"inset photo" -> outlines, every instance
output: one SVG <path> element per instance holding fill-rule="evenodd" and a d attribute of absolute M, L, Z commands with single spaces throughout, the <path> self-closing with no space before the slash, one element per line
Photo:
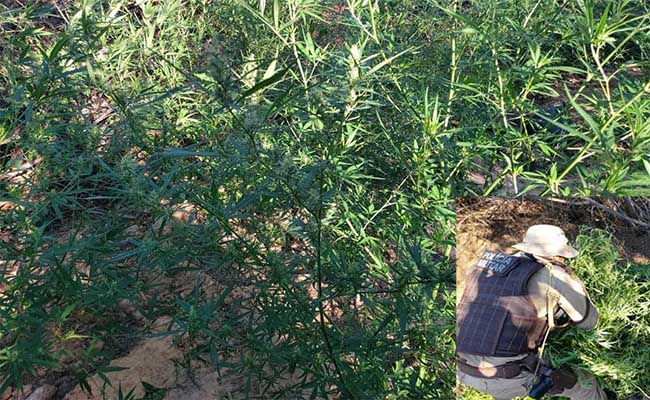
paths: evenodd
<path fill-rule="evenodd" d="M 457 398 L 467 400 L 494 399 L 498 400 L 563 398 L 589 400 L 634 399 L 650 399 L 650 244 L 650 197 L 537 198 L 463 197 L 456 200 L 457 222 L 456 232 L 457 304 Z"/>

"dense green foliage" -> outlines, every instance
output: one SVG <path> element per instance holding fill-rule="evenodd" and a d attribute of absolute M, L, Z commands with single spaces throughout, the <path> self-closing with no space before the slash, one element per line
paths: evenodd
<path fill-rule="evenodd" d="M 452 126 L 456 127 L 455 140 L 467 157 L 462 167 L 473 170 L 500 171 L 493 183 L 488 179 L 482 192 L 489 195 L 502 183 L 510 185 L 512 194 L 534 190 L 543 194 L 558 193 L 565 195 L 626 194 L 649 194 L 650 163 L 647 159 L 649 141 L 650 85 L 648 78 L 648 50 L 650 46 L 648 6 L 645 2 L 633 1 L 585 1 L 464 2 L 455 12 L 447 10 L 454 18 L 458 31 L 451 31 L 451 78 L 448 101 Z"/>
<path fill-rule="evenodd" d="M 128 299 L 149 321 L 168 314 L 179 327 L 171 333 L 191 342 L 184 365 L 199 359 L 240 372 L 265 389 L 265 397 L 290 398 L 300 392 L 318 397 L 369 398 L 450 398 L 453 387 L 454 278 L 448 255 L 454 239 L 453 194 L 512 192 L 639 194 L 650 192 L 650 108 L 648 7 L 644 1 L 471 1 L 332 1 L 82 0 L 66 2 L 4 2 L 0 9 L 0 200 L 11 205 L 0 210 L 0 264 L 4 294 L 0 299 L 0 387 L 27 383 L 40 367 L 75 374 L 81 382 L 114 355 L 120 337 L 142 335 L 146 328 L 122 319 L 116 304 Z M 156 295 L 161 280 L 189 271 L 196 275 L 197 289 L 185 295 Z M 80 362 L 63 366 L 60 342 L 81 337 L 89 344 Z M 206 273 L 224 284 L 223 295 L 211 297 L 199 289 Z M 173 219 L 174 207 L 190 204 L 198 215 L 193 223 L 179 223 Z M 280 376 L 288 370 L 304 373 L 296 386 L 279 386 Z M 245 286 L 249 292 L 247 301 L 230 302 L 229 292 Z M 562 98 L 561 114 L 549 116 L 547 104 Z M 470 171 L 485 176 L 483 184 L 466 181 Z M 90 345 L 96 339 L 108 344 L 101 351 Z M 246 354 L 232 362 L 235 352 Z"/>
<path fill-rule="evenodd" d="M 440 137 L 438 105 L 423 84 L 403 92 L 398 87 L 413 79 L 401 72 L 400 57 L 415 48 L 391 39 L 397 29 L 391 13 L 357 3 L 354 16 L 341 16 L 319 3 L 260 4 L 165 1 L 164 5 L 87 2 L 55 33 L 36 27 L 45 10 L 35 7 L 5 13 L 16 33 L 3 49 L 5 92 L 2 116 L 5 133 L 17 132 L 17 139 L 2 146 L 5 155 L 19 148 L 28 159 L 43 158 L 26 183 L 4 185 L 2 198 L 20 204 L 1 217 L 11 239 L 1 244 L 2 259 L 21 264 L 16 275 L 4 280 L 9 288 L 2 300 L 0 369 L 5 385 L 22 383 L 37 367 L 60 368 L 59 355 L 50 351 L 57 342 L 82 335 L 110 343 L 133 327 L 114 326 L 119 301 L 129 299 L 150 319 L 169 313 L 180 327 L 172 333 L 192 341 L 188 357 L 235 369 L 265 389 L 264 395 L 291 398 L 299 393 L 326 398 L 337 392 L 347 398 L 446 398 L 453 388 L 454 273 L 445 255 L 453 244 L 453 212 L 449 209 L 451 163 L 432 155 L 443 153 L 447 141 Z M 195 291 L 184 297 L 156 298 L 154 277 L 188 270 L 221 278 L 229 284 L 218 297 L 208 298 Z M 173 204 L 192 203 L 201 217 L 194 223 L 169 228 Z M 96 368 L 97 354 L 91 352 L 73 372 L 82 380 Z M 229 291 L 245 286 L 251 298 L 237 307 L 226 304 Z M 295 370 L 302 376 L 296 385 L 278 386 L 282 374 Z M 348 22 L 330 32 L 334 17 Z M 247 355 L 235 363 L 229 354 L 242 351 Z M 104 103 L 113 111 L 100 123 Z M 52 325 L 62 333 L 52 337 L 45 328 Z M 4 168 L 13 166 L 3 157 Z"/>

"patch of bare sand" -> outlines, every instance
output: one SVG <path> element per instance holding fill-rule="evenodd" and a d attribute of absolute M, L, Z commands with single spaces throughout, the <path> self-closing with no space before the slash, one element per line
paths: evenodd
<path fill-rule="evenodd" d="M 115 359 L 108 366 L 112 368 L 123 368 L 123 369 L 111 372 L 106 372 L 105 376 L 110 380 L 110 385 L 106 384 L 100 375 L 96 374 L 89 379 L 88 383 L 92 390 L 92 394 L 85 393 L 79 385 L 66 395 L 65 400 L 78 400 L 101 399 L 103 394 L 108 398 L 117 398 L 120 387 L 124 394 L 132 390 L 135 396 L 139 398 L 145 394 L 145 389 L 141 382 L 144 381 L 157 387 L 164 388 L 174 385 L 177 380 L 177 372 L 173 361 L 182 358 L 182 351 L 174 345 L 172 336 L 164 336 L 145 340 L 130 351 L 126 356 Z M 157 325 L 164 326 L 166 321 L 160 320 Z"/>

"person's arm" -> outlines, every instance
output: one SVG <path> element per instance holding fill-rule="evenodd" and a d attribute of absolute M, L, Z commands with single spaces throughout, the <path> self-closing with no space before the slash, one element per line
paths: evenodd
<path fill-rule="evenodd" d="M 587 305 L 587 313 L 582 321 L 578 322 L 574 322 L 576 326 L 584 329 L 594 329 L 598 321 L 599 315 L 597 308 L 593 304 L 588 297 L 586 297 Z"/>
<path fill-rule="evenodd" d="M 598 311 L 594 305 L 590 300 L 585 288 L 580 279 L 567 268 L 555 267 L 553 270 L 553 279 L 552 286 L 559 293 L 558 304 L 562 310 L 572 321 L 575 326 L 585 329 L 592 329 L 596 326 L 599 316 Z"/>

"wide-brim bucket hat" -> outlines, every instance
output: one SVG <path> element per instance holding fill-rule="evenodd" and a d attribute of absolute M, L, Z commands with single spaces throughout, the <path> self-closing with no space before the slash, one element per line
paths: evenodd
<path fill-rule="evenodd" d="M 559 227 L 552 225 L 534 225 L 529 227 L 522 242 L 514 245 L 513 247 L 521 251 L 531 254 L 541 256 L 561 256 L 567 258 L 573 258 L 578 255 L 578 251 L 569 245 L 564 231 Z"/>

